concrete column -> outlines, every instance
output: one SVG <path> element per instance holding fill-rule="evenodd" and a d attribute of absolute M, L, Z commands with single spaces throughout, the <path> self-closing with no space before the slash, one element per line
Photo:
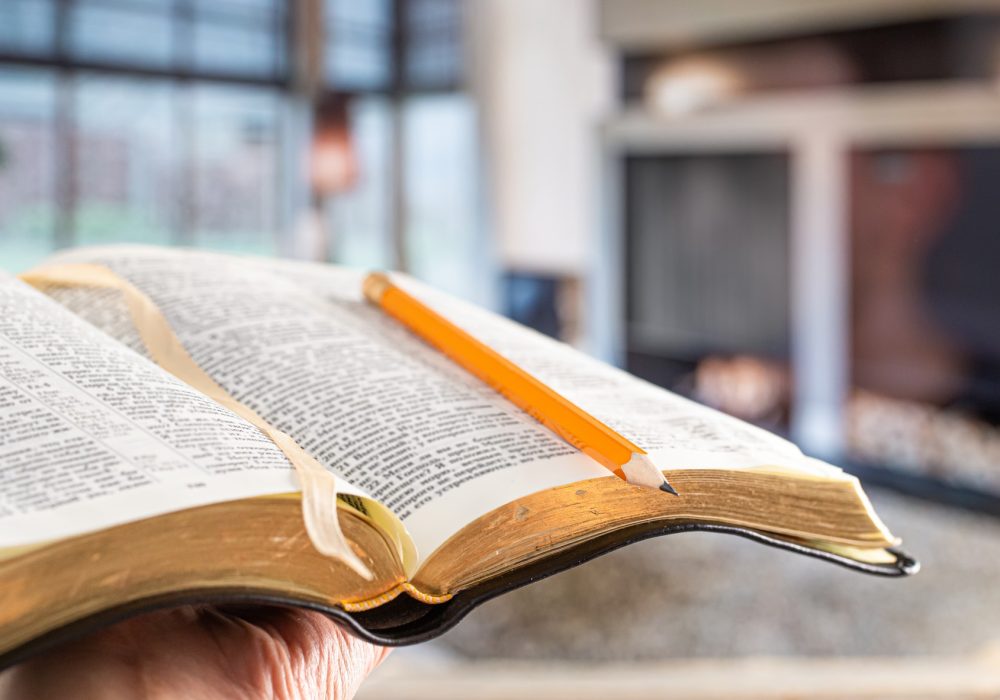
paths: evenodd
<path fill-rule="evenodd" d="M 791 292 L 792 331 L 792 364 L 795 382 L 791 426 L 793 439 L 808 453 L 835 459 L 843 451 L 844 431 L 844 411 L 849 379 L 849 310 L 847 213 L 849 204 L 847 196 L 847 153 L 845 140 L 831 131 L 814 129 L 793 141 L 792 163 Z"/>

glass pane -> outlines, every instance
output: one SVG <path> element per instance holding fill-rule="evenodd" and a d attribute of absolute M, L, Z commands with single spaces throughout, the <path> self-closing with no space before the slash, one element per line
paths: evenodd
<path fill-rule="evenodd" d="M 213 22 L 200 17 L 194 27 L 194 64 L 197 69 L 244 74 L 265 77 L 272 77 L 278 75 L 278 43 L 273 28 L 269 25 Z"/>
<path fill-rule="evenodd" d="M 1 0 L 0 5 L 0 49 L 19 53 L 50 54 L 53 49 L 55 10 L 53 0 Z"/>
<path fill-rule="evenodd" d="M 477 162 L 477 145 L 474 108 L 470 99 L 462 94 L 414 98 L 406 102 L 404 116 L 405 143 L 406 241 L 409 272 L 447 291 L 478 301 L 488 300 L 494 282 L 488 264 L 489 256 L 479 224 Z"/>
<path fill-rule="evenodd" d="M 357 182 L 351 191 L 338 194 L 329 199 L 327 221 L 332 240 L 333 260 L 339 263 L 368 268 L 387 268 L 393 264 L 391 241 L 391 181 L 390 174 L 391 144 L 391 108 L 387 99 L 369 98 L 356 101 L 351 108 L 351 125 L 353 142 L 359 170 Z"/>
<path fill-rule="evenodd" d="M 413 88 L 435 88 L 452 86 L 459 83 L 462 76 L 461 25 L 462 21 L 460 4 L 454 0 L 411 0 L 406 4 L 407 42 L 405 73 L 407 84 Z"/>
<path fill-rule="evenodd" d="M 193 238 L 197 245 L 245 252 L 272 253 L 275 247 L 277 210 L 279 147 L 278 139 L 280 96 L 271 90 L 203 85 L 193 88 L 195 157 L 193 177 Z"/>
<path fill-rule="evenodd" d="M 133 63 L 146 65 L 165 66 L 172 64 L 172 20 L 171 3 L 127 3 L 104 0 L 78 0 L 71 6 L 69 36 L 71 54 L 81 59 Z"/>
<path fill-rule="evenodd" d="M 195 4 L 199 12 L 211 12 L 219 14 L 233 15 L 255 20 L 269 19 L 277 12 L 285 12 L 287 5 L 287 0 L 195 0 Z"/>
<path fill-rule="evenodd" d="M 127 241 L 168 244 L 177 225 L 178 201 L 178 146 L 173 124 L 174 87 L 160 81 L 113 79 L 83 75 L 77 80 L 76 180 L 75 243 L 92 244 Z"/>
<path fill-rule="evenodd" d="M 24 69 L 0 69 L 0 268 L 16 272 L 38 262 L 52 249 L 55 218 L 54 128 L 55 78 L 50 72 Z"/>
<path fill-rule="evenodd" d="M 231 72 L 266 77 L 278 76 L 283 67 L 286 25 L 284 1 L 270 0 L 200 0 L 196 12 L 193 31 L 194 65 L 198 68 L 214 71 Z"/>
<path fill-rule="evenodd" d="M 328 0 L 325 6 L 327 23 L 326 61 L 327 77 L 330 84 L 340 89 L 372 89 L 389 87 L 392 76 L 391 48 L 392 8 L 390 0 L 369 0 L 363 3 L 352 0 Z"/>

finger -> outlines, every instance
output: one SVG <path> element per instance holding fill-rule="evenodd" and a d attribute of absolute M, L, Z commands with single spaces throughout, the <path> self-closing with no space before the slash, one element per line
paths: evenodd
<path fill-rule="evenodd" d="M 241 672 L 247 675 L 266 670 L 273 675 L 264 681 L 280 697 L 294 697 L 291 693 L 294 688 L 311 688 L 318 692 L 320 697 L 352 697 L 365 679 L 390 652 L 387 648 L 375 646 L 350 634 L 330 618 L 319 612 L 293 608 L 258 608 L 248 609 L 224 609 L 205 613 L 204 625 L 226 627 L 233 624 L 242 626 L 243 634 L 253 642 L 245 650 L 245 666 Z"/>

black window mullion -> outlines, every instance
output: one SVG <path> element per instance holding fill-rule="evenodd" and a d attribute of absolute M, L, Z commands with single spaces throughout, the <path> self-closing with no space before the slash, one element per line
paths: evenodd
<path fill-rule="evenodd" d="M 172 34 L 174 57 L 174 68 L 179 71 L 187 72 L 194 69 L 194 15 L 193 0 L 176 0 L 174 5 L 172 21 L 173 23 Z"/>
<path fill-rule="evenodd" d="M 274 32 L 276 38 L 274 50 L 275 54 L 273 58 L 273 76 L 277 79 L 283 79 L 287 85 L 293 84 L 294 80 L 291 74 L 293 61 L 291 54 L 293 31 L 293 14 L 287 0 L 278 0 L 274 5 L 273 10 Z"/>
<path fill-rule="evenodd" d="M 55 9 L 53 20 L 55 24 L 53 33 L 54 41 L 54 52 L 57 59 L 62 61 L 66 61 L 69 55 L 68 38 L 70 6 L 73 0 L 56 0 Z"/>
<path fill-rule="evenodd" d="M 55 203 L 56 207 L 55 226 L 53 233 L 53 245 L 56 249 L 72 246 L 76 238 L 76 221 L 78 160 L 76 131 L 77 127 L 77 108 L 76 92 L 78 83 L 74 72 L 67 70 L 60 70 L 56 77 L 56 106 L 53 124 L 54 133 L 55 179 Z"/>
<path fill-rule="evenodd" d="M 406 78 L 405 73 L 405 65 L 408 39 L 406 29 L 406 10 L 404 0 L 392 0 L 391 53 L 390 69 L 391 73 L 391 91 L 397 99 L 401 97 L 405 89 Z"/>

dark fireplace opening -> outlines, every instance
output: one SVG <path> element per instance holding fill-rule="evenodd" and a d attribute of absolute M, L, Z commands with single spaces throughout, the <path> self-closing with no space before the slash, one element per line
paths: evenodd
<path fill-rule="evenodd" d="M 789 297 L 789 156 L 781 152 L 680 155 L 635 155 L 625 161 L 626 297 L 626 358 L 628 370 L 653 382 L 781 432 L 788 430 L 788 367 L 790 348 Z"/>

